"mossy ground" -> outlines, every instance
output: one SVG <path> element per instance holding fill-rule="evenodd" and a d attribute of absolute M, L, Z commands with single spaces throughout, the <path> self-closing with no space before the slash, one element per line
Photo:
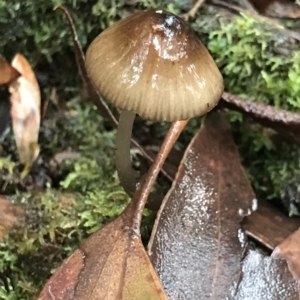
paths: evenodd
<path fill-rule="evenodd" d="M 11 134 L 4 142 L 0 166 L 6 188 L 4 192 L 16 203 L 21 205 L 27 212 L 27 218 L 21 221 L 19 227 L 13 230 L 0 245 L 0 299 L 11 300 L 33 299 L 35 294 L 49 276 L 49 272 L 59 266 L 64 258 L 68 256 L 88 234 L 95 231 L 121 212 L 129 200 L 118 184 L 114 162 L 114 131 L 103 120 L 92 104 L 69 102 L 65 111 L 50 112 L 42 124 L 40 142 L 42 149 L 38 170 L 46 169 L 40 185 L 47 188 L 33 192 L 14 182 L 18 175 L 17 157 Z M 201 17 L 192 22 L 192 26 L 202 38 L 216 60 L 224 76 L 227 91 L 293 111 L 300 112 L 300 56 L 299 43 L 288 39 L 276 27 L 249 15 L 231 16 L 220 11 L 215 19 L 216 8 L 204 6 Z M 51 0 L 33 1 L 0 0 L 0 52 L 10 59 L 13 53 L 19 51 L 26 55 L 36 69 L 42 88 L 44 98 L 49 95 L 50 87 L 56 86 L 60 94 L 67 98 L 78 95 L 81 88 L 74 57 L 71 36 L 66 22 L 61 13 L 52 11 L 54 5 L 65 4 L 70 10 L 75 19 L 80 41 L 84 47 L 103 29 L 127 14 L 122 1 Z M 271 199 L 278 198 L 283 187 L 300 175 L 300 152 L 298 146 L 274 138 L 273 133 L 245 119 L 238 113 L 230 112 L 230 118 L 236 142 L 240 150 L 241 157 L 257 194 L 262 197 Z M 137 4 L 137 8 L 164 8 L 180 14 L 184 7 L 177 2 L 141 0 Z M 80 155 L 65 161 L 54 168 L 52 177 L 48 177 L 51 156 L 66 151 Z M 199 126 L 199 120 L 192 120 L 176 148 L 183 149 Z M 159 124 L 156 128 L 157 137 L 163 137 L 167 127 Z M 290 28 L 294 24 L 288 20 Z"/>

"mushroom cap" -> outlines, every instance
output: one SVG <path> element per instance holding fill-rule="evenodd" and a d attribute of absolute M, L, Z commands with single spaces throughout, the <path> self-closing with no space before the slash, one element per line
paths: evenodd
<path fill-rule="evenodd" d="M 223 78 L 214 61 L 205 47 L 186 22 L 174 14 L 158 10 L 151 10 L 134 14 L 116 23 L 101 33 L 90 45 L 86 54 L 86 66 L 88 74 L 94 86 L 106 100 L 121 109 L 135 112 L 145 119 L 155 121 L 175 121 L 187 119 L 207 113 L 218 103 L 223 91 Z"/>

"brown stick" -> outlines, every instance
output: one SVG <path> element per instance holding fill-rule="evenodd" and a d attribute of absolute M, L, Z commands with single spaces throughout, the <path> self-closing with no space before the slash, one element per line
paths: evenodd
<path fill-rule="evenodd" d="M 238 111 L 252 118 L 257 122 L 264 126 L 271 128 L 291 139 L 291 140 L 300 144 L 300 114 L 281 109 L 262 103 L 258 101 L 254 101 L 246 100 L 242 98 L 232 94 L 224 92 L 222 96 L 222 100 L 219 105 L 228 108 L 232 110 Z"/>
<path fill-rule="evenodd" d="M 204 3 L 207 0 L 198 0 L 194 5 L 187 13 L 182 15 L 181 17 L 185 19 L 186 21 L 195 19 L 197 13 L 200 8 Z"/>

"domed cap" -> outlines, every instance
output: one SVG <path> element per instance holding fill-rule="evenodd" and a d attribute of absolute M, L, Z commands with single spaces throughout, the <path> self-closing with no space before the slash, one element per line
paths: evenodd
<path fill-rule="evenodd" d="M 174 121 L 181 120 L 204 114 L 209 111 L 218 103 L 223 91 L 223 79 L 215 63 L 207 50 L 186 22 L 175 15 L 161 10 L 137 13 L 116 23 L 104 31 L 95 39 L 87 50 L 86 59 L 87 71 L 95 87 L 105 99 L 121 109 L 133 111 L 145 119 L 156 121 Z"/>

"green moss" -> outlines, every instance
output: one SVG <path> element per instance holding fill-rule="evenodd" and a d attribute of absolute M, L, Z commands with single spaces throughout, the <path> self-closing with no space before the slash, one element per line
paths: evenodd
<path fill-rule="evenodd" d="M 48 188 L 42 193 L 26 193 L 10 189 L 8 194 L 14 194 L 13 201 L 23 206 L 28 216 L 20 228 L 16 228 L 0 245 L 0 299 L 13 300 L 32 299 L 48 277 L 88 234 L 95 231 L 120 213 L 128 202 L 128 198 L 119 186 L 115 171 L 114 158 L 114 139 L 115 131 L 107 129 L 95 108 L 89 104 L 79 105 L 69 103 L 66 113 L 57 113 L 46 119 L 42 126 L 40 140 L 42 157 L 46 159 L 62 151 L 78 153 L 79 157 L 65 161 L 55 170 L 56 176 L 54 181 L 48 181 Z M 227 91 L 283 108 L 300 112 L 300 55 L 298 43 L 291 43 L 273 26 L 247 15 L 232 18 L 221 12 L 216 19 L 216 10 L 205 5 L 200 12 L 204 13 L 192 23 L 195 30 L 201 36 L 215 58 L 224 75 Z M 51 85 L 60 86 L 66 96 L 70 90 L 77 95 L 80 88 L 70 31 L 61 12 L 53 12 L 53 5 L 65 4 L 70 10 L 75 21 L 80 41 L 84 47 L 103 29 L 122 17 L 127 13 L 122 7 L 123 1 L 104 1 L 70 0 L 12 1 L 0 0 L 0 52 L 10 59 L 15 52 L 20 51 L 27 56 L 36 68 L 44 91 Z M 253 186 L 259 196 L 272 199 L 279 196 L 284 185 L 299 174 L 300 154 L 297 146 L 274 140 L 274 135 L 267 130 L 242 118 L 239 113 L 230 113 L 234 136 L 240 151 L 242 162 L 246 167 Z M 5 172 L 7 180 L 11 187 L 18 176 L 18 166 L 15 148 L 10 145 L 3 154 L 12 154 L 11 158 L 3 157 L 0 160 L 1 173 Z M 187 9 L 186 2 L 154 1 L 142 0 L 136 5 L 140 8 L 165 8 L 177 14 Z M 199 127 L 199 120 L 193 119 L 177 146 L 182 149 Z M 149 232 L 149 224 L 154 216 L 150 214 L 143 228 L 144 236 Z M 166 126 L 161 126 L 161 138 L 166 130 Z M 45 73 L 48 77 L 43 79 Z"/>
<path fill-rule="evenodd" d="M 0 281 L 0 299 L 33 299 L 32 290 L 39 290 L 50 275 L 50 271 L 58 267 L 61 263 L 80 243 L 87 236 L 101 227 L 113 218 L 119 215 L 127 205 L 129 199 L 120 186 L 115 174 L 114 157 L 114 141 L 115 131 L 105 130 L 102 119 L 94 107 L 88 104 L 82 106 L 70 104 L 66 113 L 56 119 L 51 119 L 50 123 L 46 123 L 43 127 L 41 139 L 45 141 L 52 137 L 51 149 L 64 148 L 67 144 L 68 150 L 79 153 L 80 157 L 73 160 L 66 161 L 59 166 L 57 171 L 60 175 L 59 188 L 53 188 L 49 185 L 47 189 L 42 192 L 19 193 L 11 198 L 15 203 L 21 205 L 26 212 L 26 218 L 19 227 L 12 231 L 5 241 L 0 244 L 0 273 L 5 279 L 7 287 L 13 291 L 8 296 L 4 287 Z M 48 148 L 43 151 L 51 151 L 48 143 Z M 58 124 L 65 124 L 58 129 Z"/>
<path fill-rule="evenodd" d="M 300 59 L 299 42 L 292 41 L 281 32 L 280 28 L 269 24 L 263 19 L 244 14 L 229 18 L 228 14 L 220 13 L 218 19 L 211 17 L 216 14 L 215 9 L 207 8 L 204 17 L 199 17 L 193 24 L 194 29 L 203 36 L 209 49 L 219 65 L 225 80 L 225 89 L 229 92 L 239 95 L 247 99 L 257 100 L 274 106 L 296 112 L 300 112 Z M 235 139 L 240 151 L 242 161 L 247 170 L 252 183 L 258 196 L 265 198 L 272 199 L 280 197 L 280 193 L 284 186 L 300 173 L 300 153 L 294 144 L 283 142 L 274 142 L 274 134 L 267 130 L 245 119 L 239 113 L 231 112 L 229 114 Z"/>
<path fill-rule="evenodd" d="M 210 33 L 208 46 L 212 53 L 218 56 L 216 60 L 222 70 L 225 81 L 226 89 L 234 93 L 245 96 L 248 98 L 257 99 L 271 105 L 289 110 L 300 111 L 300 51 L 293 51 L 287 47 L 288 40 L 283 35 L 278 28 L 272 27 L 262 19 L 258 19 L 243 13 L 240 17 L 234 17 L 230 23 L 220 21 L 220 28 Z"/>

